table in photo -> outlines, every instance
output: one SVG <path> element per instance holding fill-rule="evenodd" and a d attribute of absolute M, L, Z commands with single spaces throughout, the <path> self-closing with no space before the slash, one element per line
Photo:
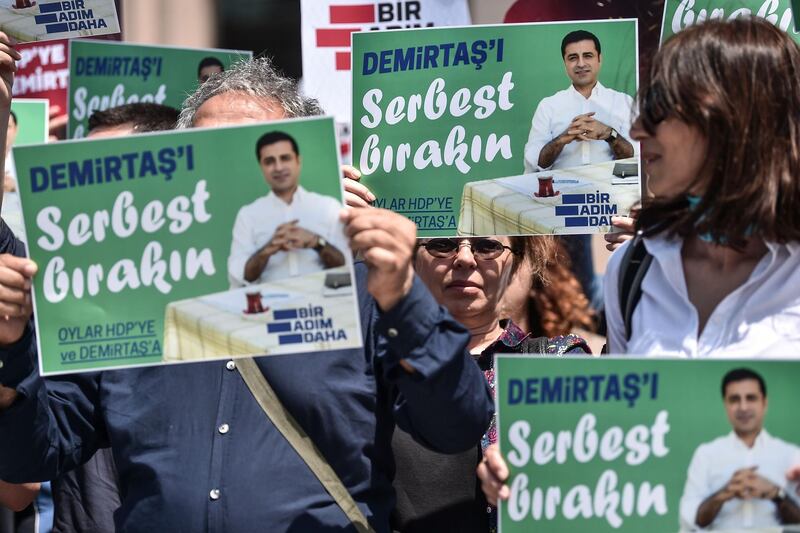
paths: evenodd
<path fill-rule="evenodd" d="M 610 231 L 612 226 L 606 224 L 582 226 L 568 224 L 582 223 L 565 214 L 575 211 L 574 207 L 562 208 L 580 199 L 580 195 L 593 195 L 606 193 L 610 195 L 610 205 L 616 205 L 617 214 L 628 214 L 632 206 L 640 200 L 640 181 L 638 177 L 619 178 L 613 175 L 614 165 L 637 163 L 637 157 L 623 160 L 611 161 L 583 166 L 473 182 L 465 184 L 462 197 L 458 234 L 470 236 L 551 234 L 580 234 L 603 233 Z M 547 198 L 537 198 L 533 195 L 539 190 L 538 178 L 552 176 L 554 189 L 562 194 Z"/>
<path fill-rule="evenodd" d="M 311 352 L 360 347 L 362 343 L 358 320 L 355 287 L 351 285 L 341 286 L 341 274 L 349 275 L 349 268 L 341 267 L 194 298 L 170 303 L 166 309 L 164 336 L 164 361 L 183 361 L 221 358 L 237 355 L 268 355 Z M 247 293 L 261 293 L 261 300 L 267 311 L 262 313 L 247 313 L 248 305 Z M 338 288 L 326 286 L 326 278 L 329 274 L 340 281 Z M 322 309 L 322 316 L 313 316 L 313 308 Z"/>

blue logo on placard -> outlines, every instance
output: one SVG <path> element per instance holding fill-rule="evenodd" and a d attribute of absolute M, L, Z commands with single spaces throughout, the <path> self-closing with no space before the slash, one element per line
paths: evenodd
<path fill-rule="evenodd" d="M 611 225 L 611 216 L 617 215 L 617 204 L 611 204 L 610 193 L 597 193 L 579 194 L 562 194 L 562 206 L 555 206 L 555 216 L 565 217 L 565 227 L 590 227 Z"/>
<path fill-rule="evenodd" d="M 278 334 L 279 345 L 347 340 L 346 330 L 335 327 L 332 317 L 325 317 L 324 307 L 312 305 L 304 308 L 273 310 L 273 322 L 266 325 L 268 334 Z"/>
<path fill-rule="evenodd" d="M 39 1 L 39 15 L 34 16 L 36 25 L 44 25 L 46 30 L 47 34 L 76 31 L 90 30 L 108 28 L 106 21 L 102 18 L 96 19 L 92 9 L 86 9 L 84 0 L 62 0 L 49 2 Z"/>

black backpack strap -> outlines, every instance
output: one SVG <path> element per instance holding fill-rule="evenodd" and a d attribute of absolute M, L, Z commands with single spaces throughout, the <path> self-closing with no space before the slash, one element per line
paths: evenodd
<path fill-rule="evenodd" d="M 628 341 L 631 335 L 632 315 L 642 295 L 641 284 L 649 268 L 653 258 L 646 249 L 641 231 L 639 231 L 626 251 L 620 264 L 619 277 L 619 304 L 625 330 L 625 337 Z"/>
<path fill-rule="evenodd" d="M 549 340 L 548 337 L 541 336 L 543 337 L 529 337 L 523 340 L 521 347 L 521 353 L 530 354 L 547 354 L 547 348 Z"/>

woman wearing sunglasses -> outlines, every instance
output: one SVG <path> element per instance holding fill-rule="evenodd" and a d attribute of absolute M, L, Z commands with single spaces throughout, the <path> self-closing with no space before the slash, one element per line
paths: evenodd
<path fill-rule="evenodd" d="M 764 20 L 754 18 L 694 26 L 674 36 L 656 56 L 649 84 L 640 91 L 640 114 L 631 133 L 640 144 L 650 189 L 655 198 L 643 207 L 638 222 L 642 243 L 653 260 L 641 283 L 641 298 L 633 310 L 626 333 L 617 292 L 621 259 L 630 245 L 620 249 L 609 262 L 606 301 L 610 352 L 706 357 L 800 356 L 800 83 L 800 49 L 786 33 Z"/>
<path fill-rule="evenodd" d="M 800 47 L 784 32 L 762 19 L 754 17 L 723 22 L 712 21 L 686 29 L 670 39 L 655 56 L 648 84 L 641 88 L 639 98 L 640 115 L 631 131 L 639 143 L 653 199 L 643 207 L 637 225 L 642 234 L 613 254 L 606 275 L 606 305 L 610 352 L 643 355 L 673 355 L 692 358 L 719 357 L 800 357 L 800 82 Z M 622 258 L 629 248 L 641 241 L 652 260 L 642 279 L 640 300 L 632 311 L 629 336 L 622 318 L 618 290 Z M 489 501 L 509 497 L 508 470 L 496 446 L 487 451 L 477 472 Z"/>
<path fill-rule="evenodd" d="M 532 277 L 542 285 L 547 284 L 549 270 L 553 267 L 557 245 L 552 236 L 530 238 L 512 237 L 425 239 L 419 241 L 415 259 L 416 272 L 440 304 L 447 308 L 453 317 L 469 329 L 472 335 L 468 347 L 494 389 L 493 357 L 497 353 L 590 353 L 584 339 L 571 335 L 548 338 L 533 338 L 504 316 L 503 298 L 514 276 L 523 272 L 528 277 L 518 286 L 525 291 L 526 298 Z M 433 532 L 485 533 L 492 530 L 493 514 L 481 492 L 475 476 L 475 469 L 485 448 L 496 441 L 496 430 L 493 421 L 480 445 L 475 450 L 458 455 L 444 455 L 431 452 L 400 431 L 396 431 L 393 442 L 396 464 L 395 488 L 398 493 L 393 528 L 400 533 Z M 574 287 L 580 287 L 573 277 Z"/>

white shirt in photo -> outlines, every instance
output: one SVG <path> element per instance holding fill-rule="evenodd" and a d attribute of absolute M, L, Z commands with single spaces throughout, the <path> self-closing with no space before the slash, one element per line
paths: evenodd
<path fill-rule="evenodd" d="M 642 295 L 632 315 L 630 340 L 626 341 L 619 299 L 619 268 L 630 240 L 613 253 L 609 261 L 604 282 L 609 353 L 620 354 L 679 356 L 690 358 L 754 358 L 761 357 L 784 358 L 800 358 L 800 243 L 780 244 L 766 243 L 768 251 L 754 269 L 748 280 L 722 300 L 709 317 L 702 334 L 698 336 L 699 320 L 696 309 L 688 297 L 681 256 L 682 239 L 644 238 L 645 248 L 654 258 L 641 284 Z"/>
<path fill-rule="evenodd" d="M 338 218 L 342 207 L 334 198 L 307 191 L 299 185 L 289 205 L 272 192 L 241 208 L 237 215 L 233 230 L 231 250 L 228 260 L 228 273 L 231 289 L 251 284 L 244 279 L 244 271 L 245 265 L 251 256 L 270 241 L 279 225 L 298 219 L 298 226 L 320 236 L 347 257 L 348 247 L 343 225 Z M 258 280 L 251 283 L 254 284 L 316 272 L 325 268 L 317 252 L 311 248 L 294 250 L 288 252 L 280 251 L 270 257 L 266 267 Z"/>
<path fill-rule="evenodd" d="M 583 96 L 571 85 L 566 89 L 543 99 L 539 104 L 534 114 L 528 140 L 524 150 L 524 174 L 545 170 L 567 168 L 613 160 L 614 156 L 609 143 L 604 140 L 595 140 L 573 141 L 564 147 L 551 167 L 542 167 L 538 165 L 539 155 L 544 146 L 564 132 L 576 116 L 595 111 L 594 119 L 614 129 L 633 145 L 635 154 L 639 153 L 638 143 L 631 141 L 630 130 L 633 119 L 633 98 L 627 94 L 605 87 L 598 81 L 588 99 Z"/>
<path fill-rule="evenodd" d="M 695 523 L 698 508 L 707 498 L 724 487 L 737 470 L 757 466 L 756 473 L 778 486 L 785 488 L 787 495 L 797 501 L 794 489 L 787 487 L 785 472 L 800 459 L 800 447 L 771 436 L 766 430 L 762 430 L 756 439 L 752 448 L 747 447 L 734 432 L 701 445 L 696 449 L 688 469 L 685 487 L 680 502 L 681 531 L 716 530 L 738 530 L 748 528 L 779 526 L 776 503 L 769 500 L 759 499 L 744 500 L 734 499 L 724 503 L 713 523 L 704 529 L 699 528 Z"/>

